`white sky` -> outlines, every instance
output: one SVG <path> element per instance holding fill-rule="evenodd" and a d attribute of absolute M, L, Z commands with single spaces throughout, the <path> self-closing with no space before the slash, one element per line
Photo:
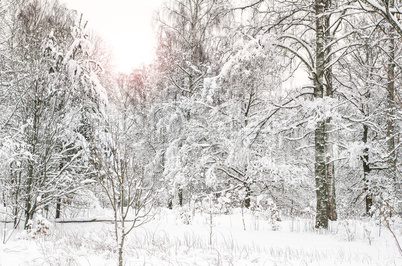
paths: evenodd
<path fill-rule="evenodd" d="M 151 61 L 153 57 L 153 50 L 155 46 L 155 39 L 153 33 L 151 19 L 154 11 L 162 0 L 62 0 L 70 8 L 80 11 L 89 22 L 88 26 L 97 32 L 110 44 L 114 51 L 115 57 L 115 64 L 118 70 L 124 72 L 128 72 L 134 67 L 138 66 L 142 63 L 147 63 Z"/>

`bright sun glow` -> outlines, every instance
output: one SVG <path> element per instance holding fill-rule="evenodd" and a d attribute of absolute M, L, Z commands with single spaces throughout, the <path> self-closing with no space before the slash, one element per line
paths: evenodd
<path fill-rule="evenodd" d="M 114 52 L 114 64 L 117 70 L 121 72 L 129 72 L 131 69 L 151 62 L 155 45 L 155 40 L 151 24 L 151 19 L 154 11 L 162 0 L 64 0 L 68 7 L 83 12 L 84 16 L 89 22 L 89 26 L 99 33 L 112 48 Z"/>
<path fill-rule="evenodd" d="M 111 41 L 111 44 L 114 50 L 115 65 L 120 72 L 128 72 L 134 67 L 140 66 L 142 63 L 146 64 L 151 62 L 153 58 L 154 44 L 153 36 L 145 31 L 139 31 L 134 29 L 128 31 L 116 33 L 116 34 Z"/>

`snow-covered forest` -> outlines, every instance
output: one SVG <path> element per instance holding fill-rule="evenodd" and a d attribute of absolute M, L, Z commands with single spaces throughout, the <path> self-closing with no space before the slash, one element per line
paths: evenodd
<path fill-rule="evenodd" d="M 155 61 L 126 73 L 118 73 L 112 65 L 112 51 L 97 33 L 91 30 L 84 14 L 70 9 L 56 0 L 0 0 L 0 265 L 364 265 L 402 265 L 402 149 L 401 145 L 402 107 L 400 87 L 402 83 L 402 2 L 390 0 L 167 0 L 155 11 L 154 20 L 157 43 Z"/>

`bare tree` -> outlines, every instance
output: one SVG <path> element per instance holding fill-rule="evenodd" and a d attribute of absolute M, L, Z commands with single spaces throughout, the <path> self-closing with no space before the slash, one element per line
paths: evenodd
<path fill-rule="evenodd" d="M 395 0 L 357 0 L 361 5 L 362 9 L 368 12 L 372 12 L 376 13 L 386 20 L 399 35 L 402 36 L 402 26 L 399 18 L 402 13 L 401 6 L 395 4 Z"/>
<path fill-rule="evenodd" d="M 141 158 L 136 155 L 135 148 L 131 145 L 127 138 L 127 125 L 124 120 L 119 126 L 119 123 L 105 127 L 105 142 L 92 141 L 90 153 L 97 177 L 97 182 L 102 188 L 108 199 L 113 211 L 114 217 L 114 226 L 116 242 L 118 246 L 118 251 L 119 265 L 123 265 L 123 251 L 126 238 L 133 229 L 140 226 L 149 221 L 153 218 L 158 196 L 154 180 L 147 175 L 145 171 L 145 166 L 141 164 Z"/>
<path fill-rule="evenodd" d="M 335 170 L 333 154 L 333 140 L 330 131 L 332 130 L 331 117 L 324 113 L 324 109 L 329 107 L 325 100 L 333 96 L 334 90 L 332 82 L 333 77 L 332 68 L 349 48 L 339 45 L 343 37 L 334 37 L 343 21 L 344 13 L 331 6 L 331 0 L 316 0 L 314 1 L 291 1 L 287 2 L 290 8 L 284 9 L 290 11 L 278 12 L 273 8 L 270 12 L 274 14 L 277 18 L 272 27 L 268 27 L 267 32 L 275 27 L 285 27 L 286 33 L 278 38 L 282 41 L 277 45 L 303 64 L 312 81 L 314 100 L 321 106 L 314 111 L 316 126 L 314 133 L 314 150 L 315 154 L 314 161 L 314 173 L 316 185 L 316 199 L 317 205 L 316 228 L 328 228 L 328 219 L 335 220 L 336 216 L 335 191 Z M 331 15 L 340 13 L 335 19 L 331 19 Z"/>

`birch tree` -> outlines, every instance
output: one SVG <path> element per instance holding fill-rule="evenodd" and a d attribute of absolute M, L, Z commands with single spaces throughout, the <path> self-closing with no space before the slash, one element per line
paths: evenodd
<path fill-rule="evenodd" d="M 97 176 L 96 180 L 103 190 L 108 200 L 113 211 L 113 216 L 115 238 L 118 249 L 118 265 L 124 265 L 124 245 L 128 235 L 136 228 L 149 221 L 153 217 L 158 197 L 155 180 L 147 176 L 144 170 L 146 166 L 142 165 L 140 157 L 136 156 L 136 152 L 130 146 L 127 140 L 128 135 L 124 130 L 124 120 L 122 129 L 119 125 L 107 126 L 106 140 L 102 143 L 107 145 L 105 150 L 99 143 L 92 142 L 91 147 L 90 154 L 93 159 L 93 165 L 96 170 Z"/>

